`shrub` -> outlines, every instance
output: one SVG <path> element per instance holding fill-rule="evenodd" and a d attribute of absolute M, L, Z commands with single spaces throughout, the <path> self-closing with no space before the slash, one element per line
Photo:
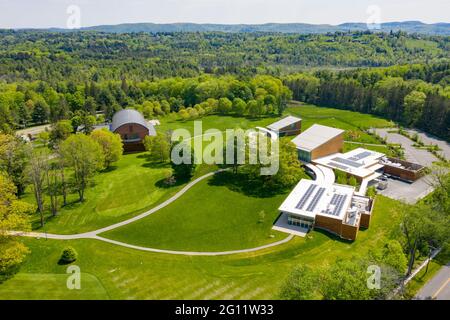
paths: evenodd
<path fill-rule="evenodd" d="M 75 261 L 76 260 L 77 260 L 78 255 L 76 251 L 73 247 L 66 247 L 63 251 L 60 260 L 61 263 L 70 263 Z"/>
<path fill-rule="evenodd" d="M 376 196 L 377 192 L 375 187 L 373 186 L 371 186 L 367 188 L 366 196 L 367 195 L 369 197 L 374 198 Z"/>

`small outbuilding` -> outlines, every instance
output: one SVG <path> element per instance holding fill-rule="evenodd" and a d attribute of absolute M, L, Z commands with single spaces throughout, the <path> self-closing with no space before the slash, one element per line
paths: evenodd
<path fill-rule="evenodd" d="M 267 128 L 278 135 L 278 137 L 294 135 L 300 134 L 301 132 L 301 123 L 302 119 L 292 116 L 288 116 L 284 118 L 267 126 Z"/>
<path fill-rule="evenodd" d="M 153 125 L 147 122 L 141 113 L 133 109 L 123 109 L 114 114 L 110 128 L 112 132 L 120 134 L 124 145 L 124 151 L 128 152 L 139 151 L 145 151 L 144 143 L 143 143 L 146 136 L 155 136 L 156 132 Z"/>

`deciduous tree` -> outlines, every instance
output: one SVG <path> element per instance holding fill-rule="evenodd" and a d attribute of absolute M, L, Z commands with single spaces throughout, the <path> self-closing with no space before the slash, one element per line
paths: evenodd
<path fill-rule="evenodd" d="M 94 130 L 91 134 L 92 139 L 98 143 L 102 147 L 104 158 L 106 168 L 110 167 L 111 164 L 120 160 L 122 156 L 123 152 L 123 144 L 120 135 L 112 132 L 106 129 L 102 129 L 100 130 Z"/>
<path fill-rule="evenodd" d="M 61 145 L 60 151 L 65 163 L 74 170 L 74 186 L 78 193 L 80 202 L 84 201 L 84 192 L 90 180 L 98 170 L 102 169 L 104 165 L 104 156 L 101 146 L 89 136 L 82 134 L 75 134 L 66 139 Z"/>

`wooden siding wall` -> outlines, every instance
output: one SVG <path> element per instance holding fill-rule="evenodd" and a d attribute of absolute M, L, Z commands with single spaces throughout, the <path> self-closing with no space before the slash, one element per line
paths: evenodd
<path fill-rule="evenodd" d="M 313 150 L 311 153 L 311 158 L 312 160 L 330 155 L 331 154 L 341 152 L 343 151 L 344 138 L 344 134 L 343 133 L 338 136 L 332 139 L 326 143 Z"/>
<path fill-rule="evenodd" d="M 291 126 L 290 125 L 280 129 L 278 132 L 280 136 L 284 136 L 297 135 L 301 133 L 301 121 L 299 121 L 295 123 L 295 128 L 291 128 Z"/>
<path fill-rule="evenodd" d="M 354 226 L 343 224 L 342 225 L 341 232 L 340 236 L 345 239 L 350 240 L 355 240 L 357 236 L 358 230 L 359 229 L 358 226 Z"/>

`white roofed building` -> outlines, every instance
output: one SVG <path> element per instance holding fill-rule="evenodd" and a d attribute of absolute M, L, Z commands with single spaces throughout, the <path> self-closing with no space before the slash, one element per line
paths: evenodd
<path fill-rule="evenodd" d="M 299 134 L 301 131 L 301 123 L 302 119 L 297 117 L 292 116 L 288 116 L 278 121 L 267 126 L 267 129 L 271 130 L 271 131 L 276 133 L 279 137 Z"/>
<path fill-rule="evenodd" d="M 362 196 L 355 194 L 355 188 L 350 186 L 337 184 L 321 184 L 311 180 L 302 179 L 292 191 L 279 208 L 281 214 L 274 226 L 273 229 L 298 235 L 305 234 L 313 228 L 318 228 L 326 230 L 343 238 L 349 240 L 355 240 L 360 227 L 368 228 L 370 223 L 373 204 L 373 200 L 367 197 Z"/>
<path fill-rule="evenodd" d="M 306 162 L 310 162 L 315 159 L 335 153 L 341 152 L 343 148 L 344 138 L 344 130 L 317 124 L 315 124 L 293 139 L 292 141 L 297 147 L 299 154 L 299 159 Z"/>

